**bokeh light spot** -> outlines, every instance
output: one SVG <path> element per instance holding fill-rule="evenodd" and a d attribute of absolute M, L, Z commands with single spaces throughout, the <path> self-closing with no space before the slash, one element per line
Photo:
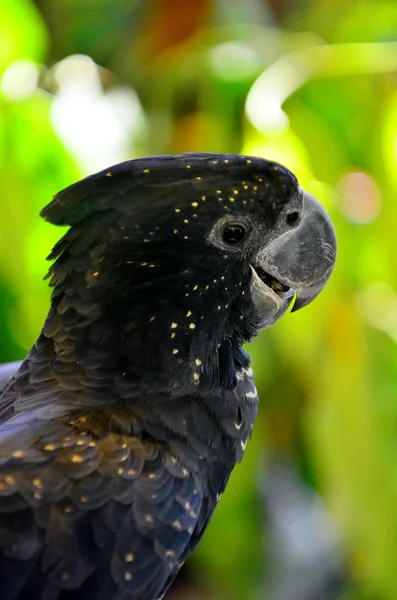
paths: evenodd
<path fill-rule="evenodd" d="M 39 70 L 37 64 L 29 60 L 17 60 L 8 67 L 1 78 L 1 92 L 9 99 L 15 101 L 19 101 L 24 99 L 31 95 L 36 89 L 39 75 Z"/>
<path fill-rule="evenodd" d="M 346 218 L 353 222 L 363 224 L 369 223 L 375 220 L 381 212 L 382 205 L 380 189 L 375 179 L 370 175 L 364 172 L 352 171 L 342 177 L 339 183 L 339 199 L 341 212 L 345 215 Z"/>

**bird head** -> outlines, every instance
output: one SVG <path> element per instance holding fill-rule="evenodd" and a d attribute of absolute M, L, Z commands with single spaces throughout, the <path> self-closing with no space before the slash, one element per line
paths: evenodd
<path fill-rule="evenodd" d="M 56 259 L 49 272 L 54 290 L 51 310 L 44 331 L 63 353 L 78 352 L 79 342 L 112 349 L 112 356 L 134 377 L 144 378 L 145 365 L 150 364 L 163 382 L 173 373 L 182 386 L 189 382 L 199 384 L 198 372 L 217 368 L 220 347 L 239 347 L 262 329 L 270 326 L 282 317 L 295 298 L 294 311 L 306 306 L 320 293 L 330 276 L 335 263 L 336 241 L 332 224 L 320 204 L 300 187 L 292 173 L 277 163 L 259 158 L 221 154 L 182 154 L 153 157 L 126 162 L 89 177 L 60 192 L 41 213 L 47 220 L 58 225 L 69 225 L 70 229 L 55 247 L 49 258 Z"/>

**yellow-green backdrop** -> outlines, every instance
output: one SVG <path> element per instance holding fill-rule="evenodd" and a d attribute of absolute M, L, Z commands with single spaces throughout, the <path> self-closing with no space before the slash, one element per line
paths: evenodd
<path fill-rule="evenodd" d="M 23 358 L 38 333 L 48 308 L 49 292 L 42 279 L 47 269 L 45 257 L 61 232 L 43 222 L 37 214 L 56 192 L 85 175 L 125 159 L 168 152 L 193 151 L 243 152 L 278 160 L 290 168 L 303 186 L 326 207 L 335 225 L 339 244 L 337 267 L 327 288 L 311 307 L 284 318 L 250 347 L 262 401 L 255 433 L 242 466 L 238 467 L 200 548 L 189 563 L 173 598 L 249 599 L 266 597 L 279 600 L 267 590 L 271 546 L 264 494 L 268 465 L 280 459 L 297 471 L 299 482 L 320 495 L 339 541 L 341 586 L 318 595 L 315 599 L 397 600 L 397 212 L 397 2 L 391 0 L 118 0 L 0 0 L 0 362 Z"/>

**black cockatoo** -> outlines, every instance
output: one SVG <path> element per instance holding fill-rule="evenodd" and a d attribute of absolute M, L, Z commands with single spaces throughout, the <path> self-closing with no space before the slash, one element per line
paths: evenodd
<path fill-rule="evenodd" d="M 293 174 L 279 164 L 259 158 L 222 154 L 184 154 L 153 157 L 125 162 L 80 181 L 57 194 L 41 214 L 53 224 L 71 226 L 48 257 L 54 261 L 48 275 L 53 291 L 49 315 L 35 344 L 22 364 L 2 367 L 0 403 L 0 600 L 156 600 L 162 598 L 181 566 L 199 542 L 236 463 L 241 460 L 255 420 L 258 400 L 248 356 L 241 346 L 283 316 L 295 296 L 294 311 L 310 303 L 326 284 L 335 263 L 336 245 L 333 227 L 323 208 L 301 188 Z"/>

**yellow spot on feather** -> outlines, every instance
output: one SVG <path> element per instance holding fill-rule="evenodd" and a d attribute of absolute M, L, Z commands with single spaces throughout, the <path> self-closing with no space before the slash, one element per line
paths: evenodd
<path fill-rule="evenodd" d="M 79 454 L 73 454 L 71 458 L 71 461 L 74 463 L 79 463 L 83 462 L 83 457 Z"/>

